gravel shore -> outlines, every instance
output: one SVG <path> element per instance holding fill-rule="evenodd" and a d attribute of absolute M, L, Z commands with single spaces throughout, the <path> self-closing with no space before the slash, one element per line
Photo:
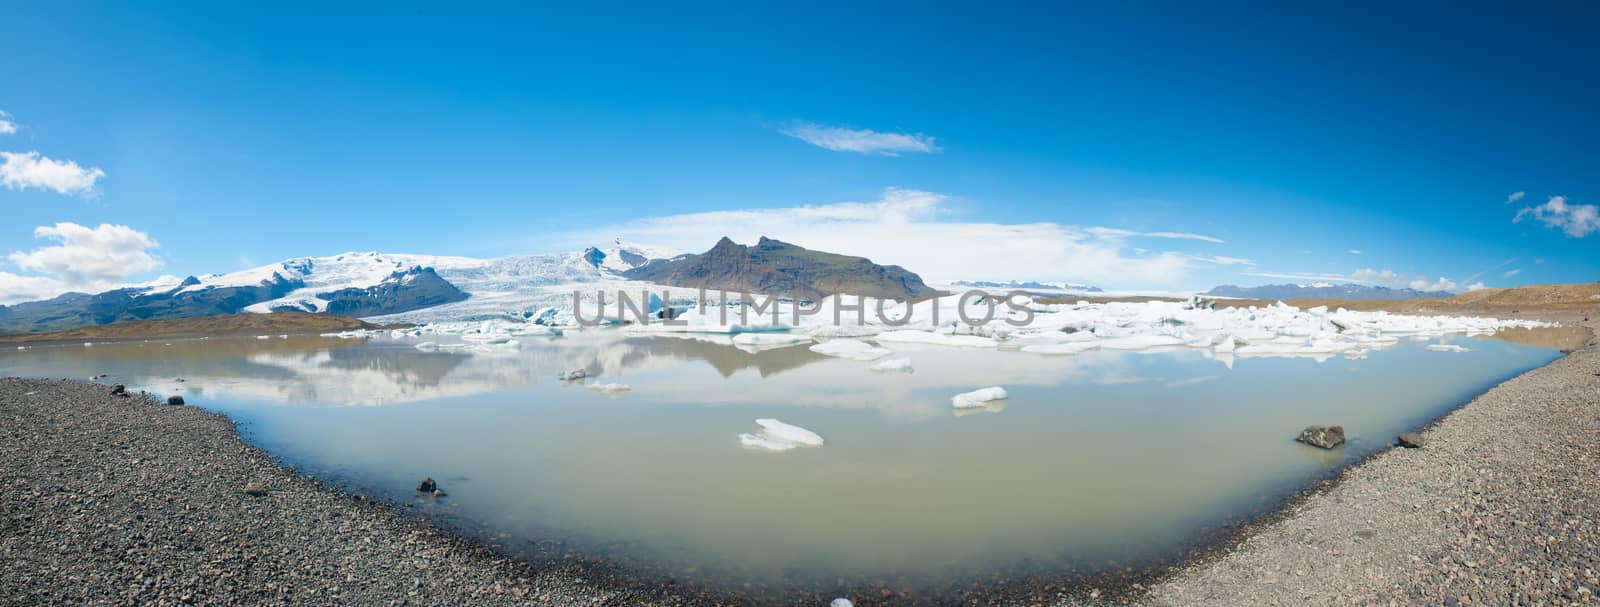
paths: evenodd
<path fill-rule="evenodd" d="M 74 381 L 0 379 L 0 598 L 0 605 L 334 605 L 654 605 L 715 603 L 662 588 L 647 590 L 586 567 L 538 565 L 509 559 L 386 505 L 341 492 L 290 471 L 241 439 L 230 419 L 198 408 L 161 405 L 142 395 L 112 396 L 108 386 Z M 1235 540 L 1161 576 L 1153 586 L 1115 593 L 1116 601 L 1144 605 L 1595 605 L 1600 561 L 1600 349 L 1590 346 L 1497 386 L 1423 431 L 1423 448 L 1390 450 L 1369 459 L 1277 514 L 1238 533 Z M 246 494 L 246 485 L 260 485 L 265 495 Z"/>
<path fill-rule="evenodd" d="M 1586 605 L 1600 602 L 1600 458 L 1600 351 L 1592 340 L 1586 348 L 1498 385 L 1424 430 L 1422 448 L 1389 450 L 1347 470 L 1338 481 L 1243 534 L 1240 541 L 1175 571 L 1134 603 L 1154 605 Z"/>
<path fill-rule="evenodd" d="M 192 407 L 159 405 L 146 396 L 113 397 L 108 386 L 76 381 L 0 379 L 0 580 L 0 606 L 83 605 L 670 605 L 668 598 L 628 592 L 571 569 L 542 569 L 504 558 L 383 505 L 338 492 L 276 464 L 267 454 L 243 442 L 227 417 Z M 266 491 L 254 497 L 243 490 L 254 482 Z"/>

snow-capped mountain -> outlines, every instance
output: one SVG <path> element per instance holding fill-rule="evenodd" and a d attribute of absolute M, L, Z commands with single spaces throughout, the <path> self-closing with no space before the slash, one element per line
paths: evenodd
<path fill-rule="evenodd" d="M 52 299 L 0 307 L 0 333 L 42 331 L 113 322 L 249 312 L 299 311 L 325 312 L 366 317 L 402 314 L 421 309 L 445 308 L 442 313 L 451 317 L 517 313 L 534 302 L 546 301 L 562 291 L 555 286 L 621 279 L 622 272 L 677 255 L 672 249 L 634 244 L 618 239 L 608 247 L 575 252 L 482 259 L 464 257 L 358 252 L 329 256 L 296 258 L 240 271 L 169 280 L 94 294 L 73 293 Z M 477 299 L 485 305 L 462 305 Z"/>
<path fill-rule="evenodd" d="M 966 287 L 986 289 L 1041 290 L 1050 290 L 1077 293 L 1098 293 L 1103 292 L 1101 288 L 1093 286 L 1059 281 L 1044 282 L 1040 281 L 1018 281 L 1014 280 L 1006 282 L 984 281 L 969 281 L 963 280 L 950 283 L 951 287 Z"/>

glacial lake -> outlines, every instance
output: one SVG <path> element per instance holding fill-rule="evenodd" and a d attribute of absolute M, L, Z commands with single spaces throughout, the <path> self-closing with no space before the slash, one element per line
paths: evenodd
<path fill-rule="evenodd" d="M 1357 359 L 1249 358 L 1226 364 L 1197 351 L 1145 352 L 1092 351 L 1070 357 L 895 343 L 890 347 L 913 361 L 913 373 L 871 372 L 869 363 L 823 356 L 801 345 L 750 352 L 713 337 L 632 336 L 615 329 L 522 340 L 522 349 L 483 354 L 418 350 L 418 339 L 306 337 L 160 341 L 41 347 L 0 352 L 0 374 L 88 379 L 183 397 L 236 419 L 248 440 L 304 472 L 359 493 L 380 496 L 509 552 L 539 561 L 603 561 L 643 580 L 671 580 L 786 605 L 795 591 L 823 597 L 886 587 L 917 597 L 946 597 L 966 585 L 1113 572 L 1169 561 L 1352 461 L 1389 446 L 1395 435 L 1440 416 L 1497 382 L 1559 357 L 1558 351 L 1490 338 L 1458 336 L 1404 342 Z M 757 431 L 756 418 L 774 418 L 817 432 L 827 444 L 774 453 L 742 447 L 738 434 Z M 1343 424 L 1351 442 L 1328 452 L 1292 440 L 1308 424 Z M 983 409 L 953 410 L 951 396 L 986 386 L 1004 386 L 1010 398 Z M 588 383 L 623 383 L 632 390 L 607 394 L 556 377 L 575 367 L 589 370 Z M 416 497 L 414 487 L 422 477 L 433 477 L 449 495 L 440 499 Z M 1464 346 L 1464 353 L 1429 350 L 1439 342 Z"/>

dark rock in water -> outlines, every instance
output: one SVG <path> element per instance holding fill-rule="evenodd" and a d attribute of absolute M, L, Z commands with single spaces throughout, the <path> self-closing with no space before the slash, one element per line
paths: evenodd
<path fill-rule="evenodd" d="M 1399 445 L 1406 448 L 1419 448 L 1423 446 L 1424 442 L 1420 433 L 1408 432 L 1399 434 L 1397 440 Z"/>
<path fill-rule="evenodd" d="M 250 482 L 244 487 L 243 492 L 250 496 L 259 497 L 265 496 L 267 492 L 266 488 L 259 484 L 254 482 Z"/>
<path fill-rule="evenodd" d="M 173 395 L 168 397 L 167 402 L 168 405 L 184 405 L 185 401 L 183 397 L 178 395 Z"/>
<path fill-rule="evenodd" d="M 1560 353 L 1564 355 L 1568 355 L 1572 354 L 1576 350 L 1570 349 L 1562 349 L 1561 348 Z"/>
<path fill-rule="evenodd" d="M 111 388 L 111 395 L 124 395 L 126 392 L 126 387 L 122 384 L 114 384 Z"/>
<path fill-rule="evenodd" d="M 436 482 L 430 476 L 421 481 L 417 487 L 416 492 L 423 494 L 433 494 L 439 491 Z"/>
<path fill-rule="evenodd" d="M 1330 449 L 1345 443 L 1345 433 L 1342 426 L 1313 425 L 1305 428 L 1295 440 L 1325 449 Z"/>

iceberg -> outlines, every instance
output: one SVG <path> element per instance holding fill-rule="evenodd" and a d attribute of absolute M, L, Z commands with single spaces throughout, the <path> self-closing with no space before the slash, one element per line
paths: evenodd
<path fill-rule="evenodd" d="M 916 343 L 965 347 L 983 347 L 992 348 L 999 344 L 993 339 L 970 335 L 954 335 L 943 333 L 913 330 L 902 330 L 881 333 L 875 337 L 880 344 L 885 342 L 898 343 Z"/>
<path fill-rule="evenodd" d="M 830 356 L 862 361 L 869 361 L 878 359 L 894 353 L 886 348 L 876 347 L 857 339 L 833 339 L 812 346 L 808 349 L 814 352 Z"/>
<path fill-rule="evenodd" d="M 1426 348 L 1433 351 L 1452 352 L 1470 352 L 1471 350 L 1462 346 L 1451 344 L 1431 344 L 1426 346 Z"/>
<path fill-rule="evenodd" d="M 1002 400 L 1008 397 L 1006 390 L 1001 387 L 995 386 L 956 395 L 951 400 L 953 407 L 960 409 L 985 407 L 991 401 Z"/>
<path fill-rule="evenodd" d="M 760 428 L 755 434 L 743 433 L 739 435 L 741 443 L 744 447 L 759 448 L 774 451 L 784 451 L 799 447 L 823 446 L 824 440 L 820 436 L 809 430 L 770 418 L 761 418 L 754 421 Z"/>
<path fill-rule="evenodd" d="M 735 335 L 732 339 L 732 343 L 740 345 L 759 346 L 781 346 L 792 345 L 812 341 L 811 336 L 782 332 L 746 332 Z"/>
<path fill-rule="evenodd" d="M 911 359 L 903 357 L 897 357 L 880 361 L 875 363 L 868 368 L 872 371 L 881 372 L 894 372 L 907 373 L 913 371 Z"/>
<path fill-rule="evenodd" d="M 600 384 L 588 384 L 583 387 L 587 390 L 599 392 L 606 396 L 614 396 L 631 390 L 631 387 L 625 384 L 617 383 L 610 383 Z"/>

